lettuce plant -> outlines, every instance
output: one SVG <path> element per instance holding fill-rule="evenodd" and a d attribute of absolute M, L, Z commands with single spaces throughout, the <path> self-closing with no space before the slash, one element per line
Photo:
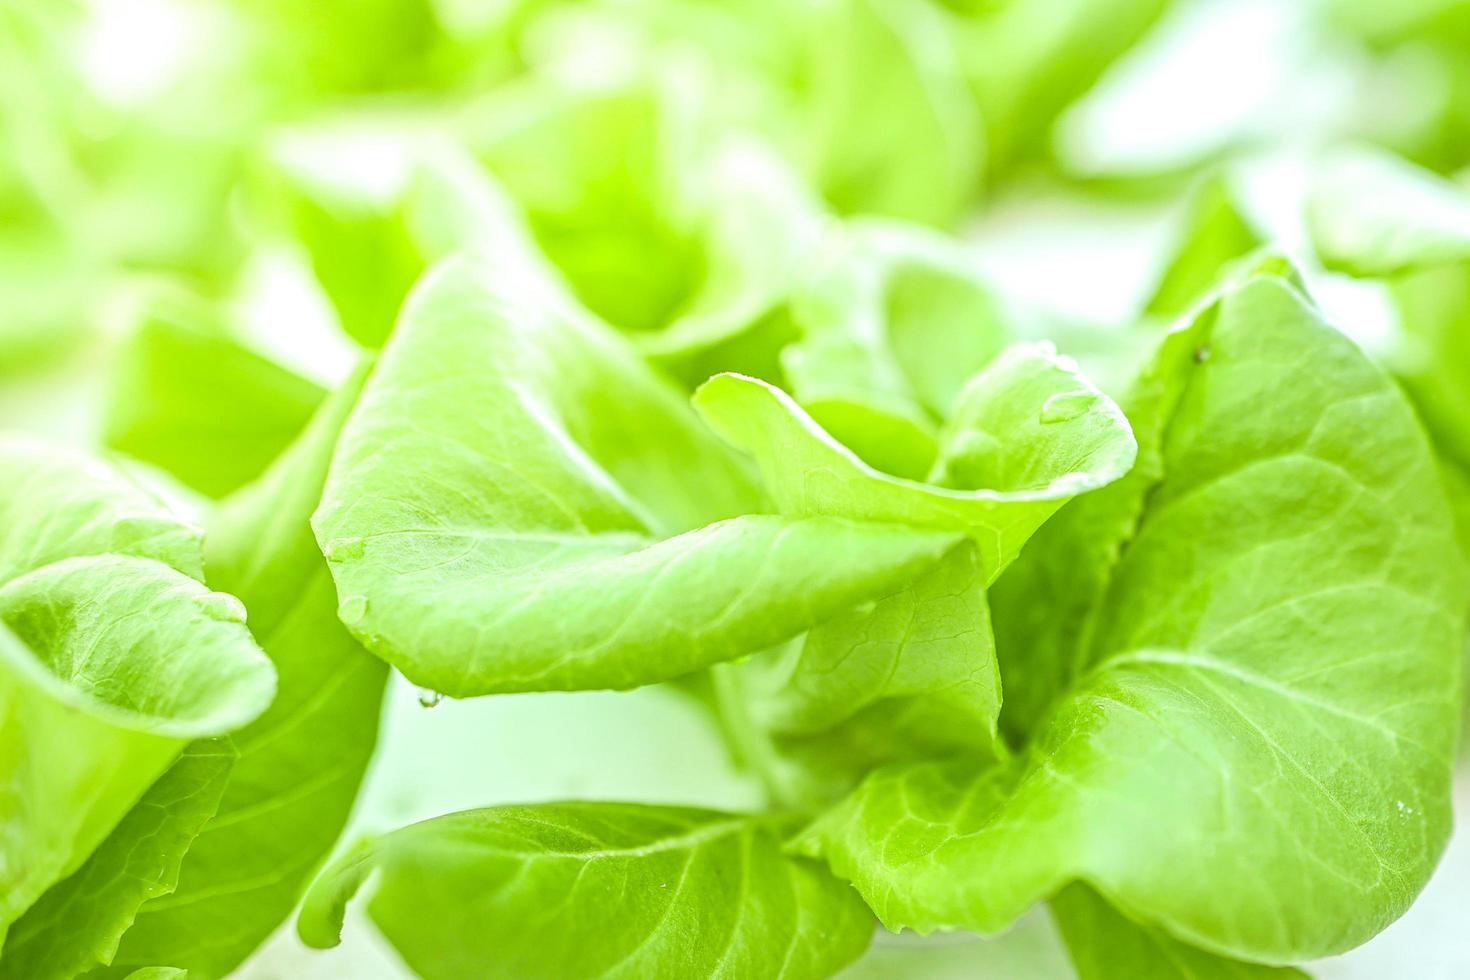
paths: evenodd
<path fill-rule="evenodd" d="M 461 158 L 424 169 L 411 214 L 426 256 L 451 250 L 418 280 L 381 352 L 332 393 L 265 474 L 215 507 L 203 538 L 116 471 L 24 444 L 6 450 L 27 479 L 11 493 L 10 575 L 0 593 L 13 695 L 7 902 L 1 977 L 167 966 L 214 977 L 235 967 L 307 893 L 297 928 L 310 945 L 333 945 L 358 889 L 374 924 L 420 976 L 828 976 L 863 952 L 875 927 L 996 932 L 1045 901 L 1082 976 L 1266 976 L 1361 943 L 1402 913 L 1425 883 L 1447 838 L 1466 586 L 1437 462 L 1407 401 L 1316 309 L 1287 265 L 1268 256 L 1239 264 L 1167 334 L 1116 403 L 1048 345 L 1019 341 L 987 284 L 934 239 L 883 224 L 825 225 L 821 261 L 776 295 L 794 334 L 772 341 L 770 378 L 719 372 L 690 391 L 650 360 L 637 332 L 616 329 L 589 310 L 510 205 Z M 463 811 L 356 841 L 315 874 L 341 830 L 372 749 L 386 662 L 437 698 L 677 684 L 701 700 L 768 791 L 766 812 L 574 801 Z M 132 419 L 168 416 L 147 404 L 205 395 L 186 359 L 169 357 L 158 384 L 118 389 Z M 170 429 L 133 425 L 133 450 L 207 480 Z M 59 724 L 75 728 L 77 766 L 39 763 Z M 251 366 L 243 391 L 276 392 L 290 374 Z M 148 325 L 141 350 L 198 338 Z M 86 772 L 114 778 L 99 797 Z"/>
<path fill-rule="evenodd" d="M 157 135 L 132 118 L 82 182 L 39 180 L 35 159 L 87 159 L 70 84 L 41 92 L 0 63 L 0 90 L 69 121 L 47 132 L 0 106 L 0 130 L 26 151 L 0 163 L 1 247 L 69 271 L 21 277 L 0 306 L 0 369 L 24 363 L 112 277 L 165 268 L 191 281 L 150 292 L 110 360 L 98 456 L 6 434 L 0 446 L 0 980 L 224 978 L 270 941 L 326 948 L 370 928 L 420 977 L 822 978 L 842 973 L 884 931 L 999 933 L 1044 907 L 1081 980 L 1297 977 L 1303 964 L 1360 946 L 1402 915 L 1425 886 L 1451 834 L 1451 768 L 1459 739 L 1470 547 L 1470 195 L 1462 185 L 1374 153 L 1335 156 L 1314 173 L 1306 223 L 1324 266 L 1385 283 L 1404 331 L 1384 370 L 1329 324 L 1293 264 L 1270 250 L 1226 175 L 1201 180 L 1175 254 L 1139 307 L 1148 329 L 1099 341 L 1132 378 L 1106 383 L 1043 337 L 1051 331 L 948 234 L 989 184 L 1044 158 L 1051 121 L 1164 11 L 1160 0 L 559 3 L 519 0 L 486 15 L 456 1 L 304 5 L 255 3 L 239 63 L 211 77 L 226 92 L 237 71 L 269 73 L 234 128 Z M 707 800 L 567 799 L 486 806 L 385 825 L 352 813 L 375 757 L 384 689 L 396 672 L 422 701 L 665 687 L 709 725 L 760 796 L 750 807 L 712 808 Z M 314 275 L 357 364 L 335 385 L 303 377 L 253 345 L 230 299 L 245 229 L 288 242 Z M 133 220 L 161 183 L 186 202 L 167 220 Z M 157 158 L 198 143 L 216 151 L 189 174 Z M 412 88 L 393 102 L 327 103 L 389 87 Z"/>
<path fill-rule="evenodd" d="M 370 914 L 419 973 L 452 977 L 474 961 L 514 975 L 545 948 L 533 930 L 482 931 L 536 899 L 569 909 L 598 895 L 648 895 L 649 914 L 592 919 L 567 971 L 713 975 L 733 961 L 758 974 L 816 975 L 822 966 L 750 958 L 819 943 L 775 929 L 766 945 L 748 936 L 821 860 L 890 928 L 997 930 L 1048 898 L 1084 971 L 1115 928 L 1130 932 L 1139 971 L 1249 971 L 1351 948 L 1401 913 L 1423 884 L 1446 837 L 1464 587 L 1434 460 L 1404 398 L 1268 263 L 1240 275 L 1165 339 L 1124 402 L 1129 418 L 1047 351 L 1021 346 L 1000 354 L 959 393 L 924 483 L 871 468 L 779 390 L 748 377 L 717 375 L 693 395 L 700 420 L 639 366 L 631 348 L 566 302 L 524 295 L 489 268 L 456 261 L 421 282 L 343 432 L 314 525 L 338 586 L 341 617 L 360 641 L 419 683 L 456 695 L 647 684 L 715 663 L 716 702 L 795 819 L 778 874 L 761 829 L 730 816 L 581 805 L 491 810 L 418 824 L 346 854 L 316 884 L 301 925 L 309 941 L 332 942 L 348 894 L 375 877 Z M 847 909 L 812 899 L 835 962 L 850 954 Z M 683 916 L 714 915 L 722 945 L 685 944 Z M 737 884 L 711 895 L 701 881 L 728 863 Z M 714 435 L 751 456 L 760 479 L 746 475 Z M 650 459 L 635 432 L 673 450 Z"/>

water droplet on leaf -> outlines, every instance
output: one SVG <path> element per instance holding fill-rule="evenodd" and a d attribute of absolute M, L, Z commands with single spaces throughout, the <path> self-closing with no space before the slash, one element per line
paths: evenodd
<path fill-rule="evenodd" d="M 417 697 L 418 702 L 421 707 L 427 710 L 431 710 L 437 707 L 445 699 L 442 693 L 429 688 L 420 688 Z"/>
<path fill-rule="evenodd" d="M 1088 412 L 1098 401 L 1098 394 L 1088 391 L 1071 391 L 1053 394 L 1043 403 L 1040 413 L 1040 421 L 1044 424 L 1060 423 L 1075 419 Z"/>
<path fill-rule="evenodd" d="M 238 598 L 227 593 L 211 592 L 197 598 L 198 607 L 205 616 L 218 621 L 242 624 L 246 622 L 247 614 L 246 608 Z"/>
<path fill-rule="evenodd" d="M 1202 363 L 1208 360 L 1211 355 L 1211 348 L 1207 345 L 1201 345 L 1194 350 L 1193 358 L 1196 363 Z"/>
<path fill-rule="evenodd" d="M 368 600 L 363 596 L 357 595 L 343 598 L 338 608 L 338 615 L 342 622 L 350 626 L 361 623 L 366 616 L 368 609 Z"/>
<path fill-rule="evenodd" d="M 355 560 L 363 555 L 365 548 L 364 540 L 360 537 L 347 537 L 332 540 L 326 545 L 325 556 L 329 561 L 336 562 Z"/>

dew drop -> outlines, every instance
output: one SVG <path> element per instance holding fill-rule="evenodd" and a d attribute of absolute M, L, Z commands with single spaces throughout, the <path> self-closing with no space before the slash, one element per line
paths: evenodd
<path fill-rule="evenodd" d="M 1097 393 L 1083 390 L 1055 393 L 1043 403 L 1040 413 L 1041 424 L 1051 424 L 1069 421 L 1077 418 L 1089 411 L 1098 401 Z"/>
<path fill-rule="evenodd" d="M 360 624 L 366 616 L 368 609 L 368 601 L 365 596 L 356 595 L 343 598 L 338 607 L 338 616 L 341 621 L 350 626 Z"/>
<path fill-rule="evenodd" d="M 420 688 L 418 691 L 417 699 L 420 706 L 427 710 L 431 710 L 439 706 L 444 699 L 444 695 L 442 693 L 429 688 Z"/>
<path fill-rule="evenodd" d="M 325 555 L 328 561 L 339 562 L 358 559 L 363 555 L 365 547 L 362 537 L 346 537 L 331 540 L 326 546 Z"/>
<path fill-rule="evenodd" d="M 1207 345 L 1201 345 L 1194 350 L 1193 358 L 1196 363 L 1203 363 L 1210 359 L 1211 353 L 1211 348 Z"/>
<path fill-rule="evenodd" d="M 247 613 L 246 608 L 238 598 L 227 593 L 209 592 L 196 599 L 199 610 L 206 616 L 217 621 L 241 624 L 246 623 Z"/>

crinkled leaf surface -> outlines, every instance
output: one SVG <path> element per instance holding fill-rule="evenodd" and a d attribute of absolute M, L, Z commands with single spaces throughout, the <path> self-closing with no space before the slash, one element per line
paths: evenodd
<path fill-rule="evenodd" d="M 629 344 L 566 304 L 551 304 L 478 261 L 454 260 L 433 271 L 417 289 L 344 431 L 313 523 L 336 580 L 343 620 L 366 645 L 421 685 L 457 696 L 520 690 L 633 686 L 661 680 L 774 644 L 911 577 L 960 542 L 955 534 L 826 517 L 760 515 L 761 497 L 746 467 L 701 424 L 678 391 L 650 370 Z"/>
<path fill-rule="evenodd" d="M 818 978 L 828 976 L 863 952 L 872 932 L 872 918 L 854 892 L 813 862 L 784 854 L 776 825 L 755 818 L 684 808 L 590 802 L 501 807 L 462 812 L 415 824 L 349 850 L 334 862 L 312 888 L 299 921 L 301 936 L 314 946 L 338 943 L 345 904 L 368 881 L 368 913 L 416 973 L 430 980 L 465 977 L 737 977 Z"/>
<path fill-rule="evenodd" d="M 362 370 L 329 398 L 305 433 L 261 480 L 227 500 L 211 520 L 206 545 L 206 570 L 212 585 L 230 590 L 249 604 L 252 627 L 279 674 L 277 698 L 260 718 L 231 736 L 239 755 L 218 808 L 190 848 L 173 894 L 146 903 L 112 963 L 118 976 L 131 967 L 165 962 L 211 978 L 227 975 L 290 914 L 317 865 L 326 857 L 348 816 L 375 742 L 385 666 L 357 645 L 337 618 L 335 589 L 309 525 L 340 428 L 362 387 Z"/>
<path fill-rule="evenodd" d="M 0 931 L 57 881 L 75 871 L 192 738 L 222 734 L 246 724 L 269 705 L 275 674 L 246 629 L 239 600 L 210 591 L 185 572 L 199 573 L 199 531 L 176 520 L 165 507 L 103 463 L 24 441 L 0 442 L 0 469 L 9 481 L 0 491 L 0 517 L 9 531 L 0 543 L 0 619 L 19 642 L 0 646 L 0 900 Z"/>
<path fill-rule="evenodd" d="M 0 976 L 10 980 L 43 980 L 74 977 L 114 960 L 119 943 L 143 903 L 174 890 L 185 851 L 217 808 L 237 755 L 226 738 L 191 742 L 77 871 L 48 891 L 12 928 L 0 960 Z"/>
<path fill-rule="evenodd" d="M 952 529 L 973 536 L 976 546 L 954 551 L 919 578 L 817 626 L 800 642 L 730 669 L 733 696 L 745 702 L 737 722 L 766 733 L 778 754 L 795 756 L 818 784 L 790 791 L 798 797 L 839 794 L 870 768 L 883 762 L 965 752 L 990 757 L 1003 753 L 996 741 L 1000 691 L 985 590 L 1039 525 L 1073 495 L 1117 480 L 1134 461 L 1135 440 L 1119 409 L 1065 362 L 1043 347 L 1021 346 L 1008 350 L 972 379 L 955 399 L 931 466 L 934 484 L 888 475 L 868 466 L 821 428 L 788 396 L 763 382 L 727 375 L 714 378 L 696 393 L 696 404 L 719 432 L 755 454 L 780 509 L 794 515 L 821 514 Z"/>
<path fill-rule="evenodd" d="M 928 483 L 886 474 L 872 467 L 822 429 L 790 396 L 765 382 L 732 374 L 712 378 L 695 395 L 696 406 L 717 432 L 755 457 L 780 512 L 797 516 L 827 515 L 956 531 L 973 537 L 987 583 L 1015 556 L 1023 542 L 1068 498 L 1114 481 L 1132 465 L 1137 448 L 1127 422 L 1115 404 L 1043 345 L 1018 345 L 993 362 L 961 391 L 941 438 Z"/>
<path fill-rule="evenodd" d="M 884 762 L 965 753 L 991 759 L 1005 751 L 996 743 L 1000 692 L 985 589 L 1039 525 L 1074 494 L 1115 481 L 1133 462 L 1136 443 L 1117 407 L 1047 348 L 1020 346 L 1005 352 L 957 393 L 928 464 L 934 484 L 905 479 L 875 470 L 824 430 L 786 394 L 763 382 L 731 375 L 715 377 L 696 393 L 696 405 L 722 435 L 754 453 L 780 510 L 795 515 L 820 514 L 952 529 L 972 536 L 975 546 L 954 551 L 920 577 L 819 625 L 799 642 L 723 671 L 722 710 L 780 796 L 810 802 L 842 793 L 871 768 Z"/>
<path fill-rule="evenodd" d="M 1258 275 L 1230 289 L 1190 327 L 1166 340 L 1152 374 L 1173 379 L 1159 418 L 1139 428 L 1148 443 L 1140 476 L 1113 487 L 1113 521 L 1094 530 L 1113 544 L 1092 559 L 1094 604 L 1052 642 L 1073 641 L 1074 670 L 1036 723 L 1029 749 L 1011 764 L 980 771 L 963 761 L 882 769 L 807 832 L 803 849 L 824 855 L 891 927 L 997 929 L 1073 880 L 1088 882 L 1129 918 L 1220 955 L 1277 963 L 1342 951 L 1367 939 L 1407 908 L 1434 866 L 1449 829 L 1448 787 L 1457 726 L 1463 580 L 1444 497 L 1423 436 L 1399 392 L 1286 281 Z M 1069 564 L 1090 553 L 1051 539 L 1051 561 Z M 1118 534 L 1117 515 L 1135 512 L 1131 532 Z M 1029 655 L 1002 642 L 1001 659 Z M 1059 599 L 1039 586 L 1034 601 Z M 1272 413 L 1253 410 L 1270 397 Z"/>

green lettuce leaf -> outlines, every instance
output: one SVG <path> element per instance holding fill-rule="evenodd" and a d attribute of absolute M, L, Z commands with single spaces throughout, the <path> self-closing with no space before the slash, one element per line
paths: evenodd
<path fill-rule="evenodd" d="M 188 850 L 175 891 L 145 904 L 112 962 L 117 976 L 134 966 L 168 962 L 204 976 L 225 976 L 241 963 L 289 914 L 345 824 L 374 745 L 386 671 L 382 662 L 364 652 L 336 619 L 336 592 L 309 525 L 341 426 L 360 392 L 365 371 L 360 371 L 329 398 L 303 435 L 260 480 L 227 500 L 210 520 L 205 552 L 207 574 L 213 585 L 230 590 L 250 604 L 252 626 L 278 672 L 278 695 L 267 712 L 231 736 L 239 755 L 217 809 Z"/>
<path fill-rule="evenodd" d="M 1306 975 L 1295 969 L 1246 963 L 1219 957 L 1180 942 L 1161 931 L 1131 922 L 1085 885 L 1076 884 L 1066 887 L 1050 901 L 1051 910 L 1076 971 L 1078 980 L 1110 980 L 1119 976 L 1139 980 L 1306 980 Z"/>
<path fill-rule="evenodd" d="M 243 607 L 235 597 L 210 591 L 196 580 L 201 565 L 199 532 L 175 519 L 163 505 L 105 464 L 27 441 L 8 439 L 0 444 L 0 469 L 11 478 L 0 494 L 0 518 L 11 531 L 0 544 L 0 622 L 9 628 L 0 651 L 0 800 L 0 934 L 52 884 L 76 871 L 183 749 L 188 740 L 231 732 L 261 714 L 274 695 L 275 673 L 245 628 Z"/>
<path fill-rule="evenodd" d="M 701 425 L 677 389 L 652 372 L 629 344 L 567 303 L 555 303 L 507 269 L 459 259 L 437 268 L 417 287 L 339 442 L 314 526 L 336 581 L 342 618 L 357 637 L 418 684 L 455 696 L 522 690 L 634 686 L 666 679 L 774 644 L 911 577 L 960 542 L 957 535 L 840 519 L 762 515 L 759 490 L 741 462 Z"/>
<path fill-rule="evenodd" d="M 969 79 L 986 129 L 989 172 L 997 175 L 1048 153 L 1050 131 L 1058 115 L 1097 81 L 1109 65 L 1141 38 L 1168 6 L 1167 0 L 1001 0 L 950 0 L 980 8 L 954 22 L 964 72 Z"/>
<path fill-rule="evenodd" d="M 1209 176 L 1193 193 L 1180 235 L 1171 258 L 1145 307 L 1147 314 L 1166 319 L 1181 316 L 1204 297 L 1232 262 L 1255 251 L 1265 243 L 1243 210 L 1230 176 L 1222 173 Z"/>
<path fill-rule="evenodd" d="M 801 124 L 811 149 L 813 180 L 840 214 L 873 214 L 943 225 L 953 222 L 979 189 L 984 168 L 985 132 L 979 115 L 975 113 L 947 15 L 921 0 L 837 0 L 812 6 L 809 20 L 803 24 L 803 41 L 809 46 L 805 66 L 807 89 Z"/>
<path fill-rule="evenodd" d="M 872 933 L 872 919 L 856 895 L 813 862 L 784 855 L 775 825 L 759 819 L 700 810 L 634 804 L 573 802 L 467 811 L 415 824 L 347 851 L 313 885 L 297 925 L 304 940 L 320 948 L 338 943 L 346 903 L 370 879 L 369 915 L 411 967 L 424 978 L 640 976 L 822 978 L 861 954 Z"/>
<path fill-rule="evenodd" d="M 975 541 L 986 583 L 1013 559 L 1026 539 L 1069 498 L 1115 481 L 1132 466 L 1137 448 L 1127 422 L 1117 406 L 1046 345 L 1018 345 L 1007 350 L 965 386 L 940 437 L 927 483 L 891 475 L 870 466 L 815 423 L 790 396 L 763 381 L 725 374 L 708 381 L 695 395 L 695 404 L 717 433 L 754 456 L 765 477 L 766 486 L 781 513 L 799 517 L 828 516 L 962 532 Z"/>
<path fill-rule="evenodd" d="M 221 497 L 259 476 L 303 428 L 324 395 L 322 388 L 254 350 L 235 337 L 202 300 L 181 299 L 161 300 L 144 312 L 117 359 L 116 375 L 104 425 L 103 440 L 108 446 L 164 469 L 192 488 L 213 497 Z"/>
<path fill-rule="evenodd" d="M 1007 310 L 966 251 L 944 236 L 891 222 L 855 219 L 833 234 L 828 256 L 793 296 L 791 315 L 800 336 L 780 353 L 784 374 L 795 397 L 821 426 L 872 464 L 889 473 L 921 480 L 927 475 L 937 451 L 938 430 L 965 384 L 1013 339 Z"/>
<path fill-rule="evenodd" d="M 1470 261 L 1470 192 L 1446 179 L 1386 154 L 1362 150 L 1331 157 L 1320 166 L 1307 201 L 1307 220 L 1315 250 L 1327 266 L 1361 276 L 1384 276 L 1432 266 Z"/>
<path fill-rule="evenodd" d="M 1460 467 L 1470 468 L 1470 190 L 1396 159 L 1362 151 L 1330 159 L 1308 202 L 1308 219 L 1316 250 L 1325 263 L 1357 275 L 1386 277 L 1404 335 L 1390 362 L 1421 413 L 1442 453 Z"/>
<path fill-rule="evenodd" d="M 114 961 L 120 938 L 133 923 L 136 912 L 146 901 L 174 891 L 183 855 L 206 822 L 214 815 L 237 755 L 226 738 L 192 742 L 75 873 L 48 891 L 12 928 L 0 960 L 0 976 L 9 980 L 65 980 Z"/>
<path fill-rule="evenodd" d="M 285 128 L 274 134 L 267 144 L 265 173 L 253 190 L 308 253 L 314 272 L 347 334 L 364 346 L 376 348 L 386 339 L 405 296 L 427 261 L 409 226 L 404 204 L 415 179 L 417 159 L 412 147 L 419 135 L 397 117 L 363 113 Z"/>
<path fill-rule="evenodd" d="M 1078 514 L 1096 506 L 1100 524 L 1066 523 L 1067 532 L 1031 543 L 1057 574 L 1035 580 L 1032 602 L 1055 607 L 1061 627 L 1013 647 L 996 611 L 1001 660 L 1034 656 L 1067 658 L 1048 707 L 1034 718 L 1026 751 L 1008 763 L 981 770 L 964 760 L 881 769 L 804 834 L 801 851 L 824 856 L 890 927 L 1002 929 L 1028 907 L 1078 880 L 1092 886 L 1129 919 L 1220 956 L 1273 964 L 1321 956 L 1359 945 L 1402 913 L 1425 883 L 1448 837 L 1450 767 L 1458 731 L 1460 651 L 1466 586 L 1439 478 L 1421 430 L 1399 392 L 1288 283 L 1277 276 L 1257 275 L 1230 287 L 1192 323 L 1167 339 L 1143 384 L 1145 411 L 1135 418 L 1144 449 L 1137 474 L 1077 502 Z"/>
<path fill-rule="evenodd" d="M 1133 463 L 1136 443 L 1119 409 L 1049 348 L 1023 345 L 1006 350 L 959 392 L 938 442 L 928 484 L 889 475 L 869 466 L 817 424 L 785 394 L 765 383 L 732 375 L 716 376 L 695 394 L 696 405 L 719 433 L 755 455 L 780 512 L 796 516 L 822 515 L 953 530 L 970 536 L 976 546 L 953 551 L 924 575 L 815 627 L 802 641 L 724 670 L 722 708 L 743 735 L 771 742 L 753 753 L 782 798 L 819 799 L 844 792 L 864 773 L 880 763 L 965 752 L 991 758 L 1005 754 L 996 737 L 1001 695 L 985 590 L 1040 524 L 1073 496 L 1117 480 Z M 793 756 L 797 771 L 787 772 L 779 756 Z"/>
<path fill-rule="evenodd" d="M 1001 693 L 982 570 L 974 548 L 956 549 L 909 584 L 822 623 L 798 640 L 744 661 L 713 668 L 718 710 L 739 755 L 761 775 L 775 800 L 808 808 L 833 802 L 879 764 L 963 754 L 989 760 L 1006 752 L 996 736 Z"/>

